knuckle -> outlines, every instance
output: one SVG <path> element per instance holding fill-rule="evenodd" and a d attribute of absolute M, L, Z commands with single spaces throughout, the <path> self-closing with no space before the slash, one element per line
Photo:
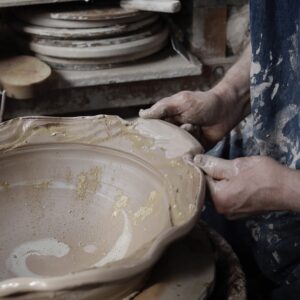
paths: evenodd
<path fill-rule="evenodd" d="M 183 91 L 179 93 L 179 95 L 181 99 L 181 100 L 186 101 L 190 101 L 192 97 L 192 96 L 191 92 L 187 91 Z"/>

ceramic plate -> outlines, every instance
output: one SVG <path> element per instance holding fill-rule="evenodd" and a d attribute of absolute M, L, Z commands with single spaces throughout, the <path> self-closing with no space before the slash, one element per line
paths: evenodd
<path fill-rule="evenodd" d="M 10 26 L 19 32 L 27 34 L 41 37 L 45 38 L 76 39 L 83 39 L 100 38 L 119 35 L 126 33 L 135 31 L 143 28 L 154 23 L 158 20 L 158 16 L 156 15 L 136 22 L 125 24 L 108 26 L 106 27 L 91 28 L 85 29 L 74 29 L 56 28 L 37 26 L 33 25 L 23 22 L 14 19 L 10 21 Z"/>
<path fill-rule="evenodd" d="M 18 42 L 22 47 L 30 50 L 38 54 L 60 58 L 88 59 L 101 58 L 109 58 L 118 56 L 131 55 L 149 50 L 153 47 L 157 47 L 159 45 L 164 46 L 169 36 L 169 32 L 167 28 L 164 28 L 163 30 L 146 37 L 140 37 L 136 39 L 118 38 L 111 42 L 103 40 L 95 41 L 81 41 L 76 44 L 78 45 L 72 47 L 76 42 L 70 43 L 68 44 L 60 42 L 56 44 L 48 40 L 37 40 L 29 41 L 18 36 Z M 116 41 L 123 41 L 119 43 Z"/>
<path fill-rule="evenodd" d="M 113 25 L 118 24 L 123 24 L 135 22 L 143 20 L 153 15 L 153 13 L 147 12 L 137 11 L 123 14 L 125 15 L 121 15 L 117 18 L 97 18 L 91 19 L 81 18 L 83 19 L 76 18 L 74 19 L 70 18 L 66 19 L 62 18 L 53 18 L 53 16 L 60 16 L 52 11 L 48 11 L 44 8 L 36 7 L 37 8 L 29 7 L 31 8 L 26 7 L 14 11 L 14 15 L 19 19 L 33 25 L 56 28 L 89 28 L 104 27 Z"/>

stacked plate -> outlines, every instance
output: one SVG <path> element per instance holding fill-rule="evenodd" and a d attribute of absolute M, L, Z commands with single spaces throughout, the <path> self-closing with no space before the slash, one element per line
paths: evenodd
<path fill-rule="evenodd" d="M 90 70 L 107 67 L 112 64 L 128 63 L 156 53 L 166 45 L 169 33 L 167 28 L 161 20 L 158 14 L 101 5 L 88 5 L 84 4 L 74 5 L 45 6 L 19 9 L 15 12 L 10 24 L 17 34 L 16 40 L 22 49 L 32 51 L 40 58 L 55 68 L 61 69 L 84 70 Z"/>

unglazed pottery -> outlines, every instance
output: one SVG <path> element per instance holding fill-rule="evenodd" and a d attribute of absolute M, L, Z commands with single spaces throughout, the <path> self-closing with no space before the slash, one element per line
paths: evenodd
<path fill-rule="evenodd" d="M 169 36 L 169 29 L 165 27 L 160 30 L 149 34 L 143 37 L 144 33 L 140 34 L 135 34 L 124 37 L 87 41 L 64 41 L 45 39 L 36 39 L 31 41 L 18 36 L 17 40 L 20 46 L 33 52 L 42 55 L 51 56 L 59 58 L 86 59 L 105 58 L 134 55 L 143 51 L 148 51 L 153 47 L 160 46 L 160 50 L 165 46 Z M 149 30 L 144 32 L 149 33 Z"/>
<path fill-rule="evenodd" d="M 26 34 L 46 38 L 73 39 L 100 38 L 112 36 L 116 36 L 139 30 L 154 23 L 159 19 L 158 15 L 154 15 L 149 17 L 144 20 L 138 21 L 133 23 L 123 24 L 116 24 L 109 26 L 105 27 L 87 28 L 79 29 L 57 28 L 45 27 L 33 25 L 13 19 L 11 20 L 9 25 L 17 31 Z"/>
<path fill-rule="evenodd" d="M 137 60 L 144 58 L 153 54 L 161 50 L 164 44 L 153 45 L 153 46 L 147 50 L 140 51 L 133 54 L 113 57 L 106 58 L 86 59 L 55 58 L 55 57 L 36 54 L 38 58 L 57 70 L 60 69 L 60 70 L 89 71 L 97 70 L 106 69 L 122 65 L 122 63 L 136 63 Z M 165 45 L 167 42 L 165 40 Z"/>
<path fill-rule="evenodd" d="M 65 6 L 58 6 L 57 11 L 55 7 L 54 10 L 47 10 L 43 7 L 29 7 L 31 8 L 26 7 L 15 10 L 14 13 L 17 17 L 19 19 L 33 25 L 56 28 L 91 28 L 111 26 L 113 24 L 124 24 L 139 21 L 149 17 L 154 14 L 150 12 L 131 10 L 127 10 L 118 8 L 120 14 L 116 14 L 115 17 L 111 14 L 104 14 L 108 11 L 104 9 L 94 10 L 92 9 L 95 13 L 93 17 L 84 17 L 82 18 L 79 16 L 84 14 L 84 9 L 80 12 L 74 12 L 73 18 L 71 16 L 72 12 L 62 12 L 65 10 Z M 89 8 L 85 11 L 89 14 Z M 112 10 L 115 8 L 108 8 L 108 10 Z M 70 16 L 67 19 L 67 14 Z"/>
<path fill-rule="evenodd" d="M 132 123 L 126 122 L 117 117 L 98 116 L 79 118 L 22 118 L 9 121 L 0 125 L 0 229 L 0 297 L 12 296 L 16 299 L 113 299 L 122 299 L 128 296 L 143 283 L 150 269 L 170 242 L 188 232 L 194 224 L 203 204 L 204 190 L 204 175 L 190 162 L 189 157 L 202 151 L 201 146 L 189 134 L 170 124 L 155 120 L 138 120 Z"/>

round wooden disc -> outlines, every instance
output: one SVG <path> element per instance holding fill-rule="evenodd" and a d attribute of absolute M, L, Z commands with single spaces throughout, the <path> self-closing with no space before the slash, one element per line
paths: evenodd
<path fill-rule="evenodd" d="M 154 15 L 150 12 L 146 12 L 138 11 L 133 14 L 121 16 L 117 18 L 101 18 L 93 20 L 91 19 L 81 19 L 80 21 L 76 19 L 56 19 L 51 17 L 53 13 L 42 10 L 42 8 L 23 8 L 15 11 L 17 18 L 30 24 L 44 27 L 61 28 L 90 28 L 105 27 L 114 25 L 119 24 L 124 24 L 138 21 L 143 20 Z"/>
<path fill-rule="evenodd" d="M 51 70 L 49 66 L 35 57 L 27 56 L 15 56 L 7 58 L 0 60 L 0 80 L 2 83 L 9 84 L 16 86 L 25 86 L 39 83 L 47 78 L 51 75 Z"/>
<path fill-rule="evenodd" d="M 154 15 L 149 17 L 144 20 L 139 21 L 131 23 L 110 26 L 106 27 L 77 29 L 70 29 L 45 27 L 33 25 L 27 23 L 14 20 L 10 21 L 10 26 L 19 32 L 40 37 L 45 38 L 75 39 L 81 39 L 100 38 L 119 35 L 132 32 L 141 29 L 154 23 L 159 19 L 158 15 Z"/>
<path fill-rule="evenodd" d="M 166 28 L 160 32 L 137 39 L 131 39 L 127 37 L 121 40 L 119 37 L 118 41 L 110 38 L 111 41 L 100 40 L 96 41 L 85 41 L 77 42 L 76 46 L 71 46 L 76 44 L 73 40 L 73 44 L 59 43 L 55 44 L 45 40 L 29 41 L 19 37 L 17 40 L 22 46 L 38 54 L 62 58 L 86 59 L 97 58 L 108 58 L 125 55 L 131 55 L 139 52 L 146 51 L 158 45 L 164 44 L 168 37 L 169 33 L 168 29 Z"/>
<path fill-rule="evenodd" d="M 32 87 L 43 82 L 51 75 L 51 70 L 49 66 L 35 57 L 27 56 L 12 56 L 14 57 L 4 58 L 0 60 L 0 83 L 3 89 L 7 91 L 8 96 L 13 97 L 19 99 L 24 99 L 32 97 Z"/>

